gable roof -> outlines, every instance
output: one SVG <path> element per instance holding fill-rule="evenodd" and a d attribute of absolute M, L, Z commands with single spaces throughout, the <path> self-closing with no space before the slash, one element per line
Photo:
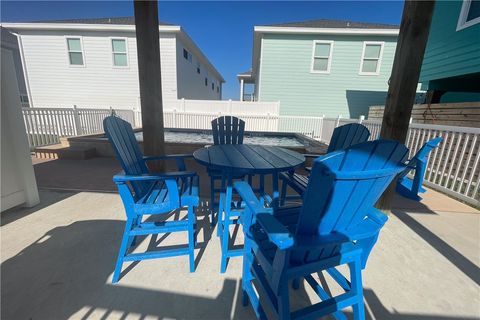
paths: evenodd
<path fill-rule="evenodd" d="M 76 24 L 104 24 L 109 25 L 107 24 L 116 25 L 135 25 L 135 19 L 132 15 L 128 17 L 115 17 L 93 18 L 67 19 L 57 20 L 50 20 L 34 21 L 31 23 L 55 23 Z M 159 25 L 172 26 L 174 24 L 164 22 L 159 20 Z"/>
<path fill-rule="evenodd" d="M 293 22 L 267 25 L 273 27 L 289 27 L 312 28 L 342 28 L 365 29 L 397 29 L 400 27 L 397 25 L 383 24 L 377 23 L 355 22 L 344 20 L 337 20 L 321 19 L 316 20 L 310 20 L 298 22 Z"/>

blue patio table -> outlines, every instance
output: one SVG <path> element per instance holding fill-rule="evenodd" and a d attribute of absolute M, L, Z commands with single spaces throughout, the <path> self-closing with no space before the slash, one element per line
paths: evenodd
<path fill-rule="evenodd" d="M 229 257 L 239 256 L 243 254 L 243 249 L 230 249 L 229 244 L 230 240 L 229 227 L 232 224 L 238 224 L 243 210 L 237 206 L 232 209 L 232 177 L 240 174 L 251 175 L 260 174 L 264 175 L 268 174 L 272 174 L 272 204 L 278 203 L 278 174 L 281 172 L 292 170 L 302 165 L 305 161 L 305 157 L 300 153 L 287 149 L 274 146 L 266 146 L 239 144 L 235 145 L 231 144 L 210 146 L 196 150 L 193 154 L 194 158 L 201 164 L 206 166 L 211 169 L 221 170 L 222 174 L 222 188 L 219 201 L 218 228 L 217 233 L 220 238 L 222 254 L 220 272 L 224 274 Z"/>

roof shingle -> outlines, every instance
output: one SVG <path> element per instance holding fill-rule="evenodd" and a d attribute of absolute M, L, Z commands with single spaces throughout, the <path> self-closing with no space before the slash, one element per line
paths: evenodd
<path fill-rule="evenodd" d="M 355 22 L 343 20 L 336 20 L 321 19 L 317 20 L 312 20 L 297 22 L 284 23 L 268 25 L 274 27 L 290 27 L 313 28 L 342 28 L 365 29 L 398 29 L 399 27 L 398 25 L 394 25 L 375 23 Z"/>
<path fill-rule="evenodd" d="M 123 25 L 134 25 L 135 21 L 134 17 L 112 17 L 108 18 L 91 18 L 73 19 L 57 20 L 53 20 L 33 21 L 39 23 L 60 23 L 83 24 L 100 24 Z M 159 20 L 159 25 L 172 25 L 172 24 L 160 21 Z"/>

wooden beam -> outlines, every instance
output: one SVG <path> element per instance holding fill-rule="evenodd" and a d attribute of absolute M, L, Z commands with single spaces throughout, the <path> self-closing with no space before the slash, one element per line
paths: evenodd
<path fill-rule="evenodd" d="M 408 0 L 405 1 L 401 24 L 397 44 L 383 119 L 381 131 L 381 138 L 395 140 L 405 144 L 411 113 L 415 98 L 416 90 L 419 78 L 430 27 L 434 6 L 434 1 L 414 1 Z M 389 211 L 395 191 L 395 181 L 389 187 L 377 204 L 379 208 L 385 211 Z"/>
<path fill-rule="evenodd" d="M 149 156 L 165 154 L 162 94 L 161 71 L 160 56 L 159 33 L 158 4 L 157 0 L 153 1 L 140 1 L 134 0 L 134 6 L 137 48 L 139 82 L 142 118 L 143 138 L 144 153 Z M 155 171 L 162 171 L 162 163 L 154 163 L 151 169 Z"/>

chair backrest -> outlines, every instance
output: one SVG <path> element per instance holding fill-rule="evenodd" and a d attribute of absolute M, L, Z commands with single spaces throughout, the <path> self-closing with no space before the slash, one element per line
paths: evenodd
<path fill-rule="evenodd" d="M 364 219 L 396 174 L 405 169 L 403 162 L 406 157 L 408 150 L 405 146 L 395 141 L 383 140 L 376 140 L 355 145 L 347 149 L 339 151 L 317 158 L 314 162 L 308 185 L 305 193 L 296 231 L 297 236 L 307 236 L 328 235 L 335 232 L 346 235 Z M 308 256 L 310 260 L 317 259 L 321 256 L 334 254 L 335 248 L 324 251 L 322 247 L 317 250 L 309 250 L 309 252 L 296 252 L 295 258 Z"/>
<path fill-rule="evenodd" d="M 434 149 L 442 142 L 443 138 L 442 137 L 438 137 L 433 139 L 426 142 L 415 155 L 412 159 L 412 160 L 426 162 L 428 156 L 430 152 Z"/>
<path fill-rule="evenodd" d="M 361 124 L 355 123 L 351 123 L 335 128 L 330 141 L 327 151 L 327 153 L 347 148 L 353 145 L 367 141 L 370 135 L 368 128 Z"/>
<path fill-rule="evenodd" d="M 118 117 L 113 115 L 105 118 L 103 122 L 104 130 L 110 142 L 118 160 L 127 175 L 140 175 L 149 173 L 148 167 L 146 165 L 143 156 L 131 125 L 129 122 L 125 121 Z M 140 197 L 147 192 L 151 185 L 151 182 L 133 182 L 132 186 L 135 192 L 136 197 Z"/>
<path fill-rule="evenodd" d="M 215 145 L 232 144 L 243 144 L 243 138 L 244 134 L 245 122 L 237 117 L 231 116 L 222 116 L 211 121 L 214 143 Z"/>

